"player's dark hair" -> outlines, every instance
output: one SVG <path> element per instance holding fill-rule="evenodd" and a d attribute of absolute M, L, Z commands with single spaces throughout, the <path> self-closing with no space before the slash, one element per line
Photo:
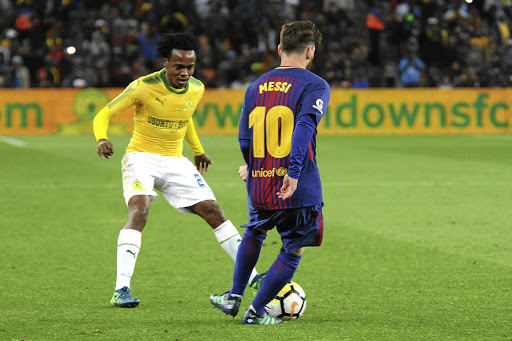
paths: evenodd
<path fill-rule="evenodd" d="M 280 42 L 283 52 L 289 53 L 294 52 L 303 52 L 308 46 L 318 44 L 322 42 L 322 36 L 319 29 L 315 25 L 314 23 L 309 20 L 303 21 L 296 21 L 285 24 L 282 27 L 280 35 Z"/>
<path fill-rule="evenodd" d="M 191 50 L 197 51 L 198 45 L 197 38 L 193 35 L 189 33 L 185 32 L 181 33 L 164 34 L 162 38 L 156 45 L 156 49 L 162 58 L 170 58 L 173 49 L 184 50 L 188 51 Z"/>

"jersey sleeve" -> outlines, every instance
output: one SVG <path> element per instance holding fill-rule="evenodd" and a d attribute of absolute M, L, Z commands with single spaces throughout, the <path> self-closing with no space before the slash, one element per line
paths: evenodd
<path fill-rule="evenodd" d="M 96 140 L 98 141 L 101 139 L 108 139 L 108 133 L 107 135 L 109 124 L 114 115 L 106 105 L 105 107 L 101 109 L 93 119 L 93 130 Z"/>
<path fill-rule="evenodd" d="M 292 145 L 290 153 L 290 162 L 288 175 L 294 179 L 298 179 L 301 173 L 304 160 L 317 127 L 324 114 L 324 109 L 327 108 L 330 97 L 330 86 L 324 81 L 313 85 L 305 94 L 298 116 L 292 139 Z"/>
<path fill-rule="evenodd" d="M 202 146 L 198 136 L 195 129 L 194 123 L 192 117 L 191 117 L 188 122 L 187 129 L 185 135 L 185 139 L 191 150 L 194 156 L 198 156 L 204 154 L 204 150 Z"/>
<path fill-rule="evenodd" d="M 108 130 L 109 124 L 113 117 L 117 116 L 125 110 L 137 103 L 137 99 L 138 79 L 129 84 L 121 94 L 120 94 L 98 112 L 93 121 L 93 130 L 96 140 L 104 139 L 108 139 Z"/>
<path fill-rule="evenodd" d="M 239 129 L 238 138 L 241 151 L 244 159 L 247 164 L 249 164 L 250 142 L 249 117 L 250 109 L 251 111 L 250 105 L 250 101 L 252 86 L 247 89 L 244 100 L 240 121 L 239 125 Z"/>
<path fill-rule="evenodd" d="M 140 81 L 139 79 L 130 83 L 124 90 L 124 91 L 115 98 L 107 105 L 111 112 L 113 116 L 117 116 L 127 109 L 135 105 L 140 102 L 139 99 L 143 97 L 142 91 L 142 87 L 140 85 Z"/>
<path fill-rule="evenodd" d="M 299 109 L 297 114 L 298 116 L 306 114 L 309 115 L 313 115 L 316 119 L 317 126 L 324 114 L 324 109 L 327 108 L 330 97 L 330 86 L 323 80 L 320 81 L 313 83 L 307 87 L 303 97 L 302 104 Z"/>

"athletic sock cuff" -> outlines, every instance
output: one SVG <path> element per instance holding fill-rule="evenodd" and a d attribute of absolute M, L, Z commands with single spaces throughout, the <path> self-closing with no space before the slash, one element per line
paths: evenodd
<path fill-rule="evenodd" d="M 283 251 L 278 255 L 278 259 L 284 264 L 294 269 L 297 269 L 299 264 L 302 257 L 302 255 L 297 255 L 293 253 L 287 253 Z"/>
<path fill-rule="evenodd" d="M 141 245 L 141 232 L 137 230 L 133 229 L 122 229 L 119 234 L 118 241 L 118 246 L 126 244 L 129 244 L 134 245 L 140 249 Z"/>
<path fill-rule="evenodd" d="M 213 230 L 214 233 L 219 243 L 222 243 L 227 240 L 235 236 L 239 236 L 239 232 L 236 228 L 231 222 L 230 220 L 226 220 L 226 221 Z"/>

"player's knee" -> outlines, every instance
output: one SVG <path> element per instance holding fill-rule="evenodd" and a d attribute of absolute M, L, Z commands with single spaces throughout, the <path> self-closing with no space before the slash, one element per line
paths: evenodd
<path fill-rule="evenodd" d="M 128 224 L 132 226 L 132 228 L 134 228 L 140 230 L 146 225 L 147 220 L 149 211 L 149 207 L 141 206 L 138 205 L 131 208 L 130 207 L 129 220 Z"/>
<path fill-rule="evenodd" d="M 283 250 L 282 250 L 278 256 L 278 259 L 283 263 L 289 267 L 296 269 L 298 268 L 302 256 L 295 253 L 288 253 Z"/>
<path fill-rule="evenodd" d="M 295 255 L 300 256 L 303 254 L 305 248 L 303 247 L 300 248 L 294 252 Z"/>
<path fill-rule="evenodd" d="M 245 233 L 244 231 L 244 236 L 246 235 L 256 240 L 262 244 L 267 237 L 267 235 L 268 231 L 263 231 L 259 229 L 246 229 Z"/>
<path fill-rule="evenodd" d="M 221 223 L 225 221 L 226 220 L 224 216 L 223 210 L 221 208 L 215 201 L 211 200 L 206 200 L 196 205 L 195 210 L 195 211 L 205 219 L 208 220 L 222 220 Z"/>

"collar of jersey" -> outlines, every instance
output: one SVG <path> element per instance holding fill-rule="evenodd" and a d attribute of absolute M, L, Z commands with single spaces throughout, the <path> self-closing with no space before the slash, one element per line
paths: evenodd
<path fill-rule="evenodd" d="M 276 67 L 276 69 L 295 69 L 293 68 L 306 69 L 301 67 L 295 66 L 278 66 L 280 67 Z"/>
<path fill-rule="evenodd" d="M 187 82 L 187 84 L 185 88 L 183 89 L 176 89 L 170 86 L 166 79 L 165 74 L 166 67 L 165 69 L 164 67 L 160 73 L 160 75 L 167 89 L 172 92 L 176 94 L 182 94 L 187 92 L 189 87 L 189 82 Z"/>

